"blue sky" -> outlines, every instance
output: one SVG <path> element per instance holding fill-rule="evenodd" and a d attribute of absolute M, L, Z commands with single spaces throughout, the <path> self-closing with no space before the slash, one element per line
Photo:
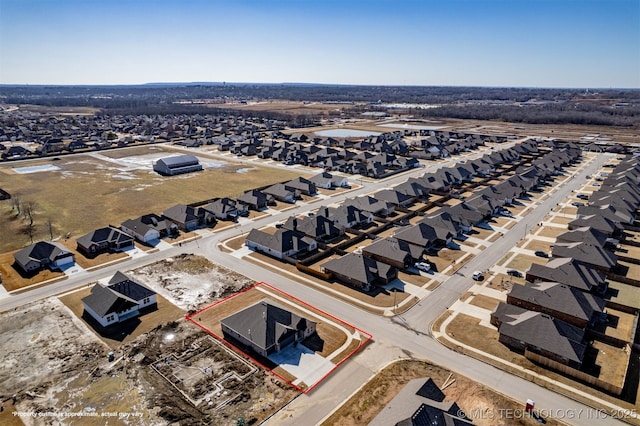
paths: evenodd
<path fill-rule="evenodd" d="M 640 88 L 640 0 L 225 0 L 0 0 L 0 84 L 137 84 L 151 82 L 294 82 L 355 84 L 562 87 L 621 87 Z"/>

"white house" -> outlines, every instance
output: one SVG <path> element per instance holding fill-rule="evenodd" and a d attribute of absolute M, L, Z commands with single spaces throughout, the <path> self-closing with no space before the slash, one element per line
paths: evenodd
<path fill-rule="evenodd" d="M 117 272 L 109 282 L 107 286 L 96 284 L 91 290 L 91 294 L 82 299 L 85 314 L 87 314 L 96 321 L 103 327 L 108 327 L 122 322 L 128 319 L 139 316 L 142 309 L 157 307 L 156 293 L 152 290 L 132 280 L 121 272 Z"/>

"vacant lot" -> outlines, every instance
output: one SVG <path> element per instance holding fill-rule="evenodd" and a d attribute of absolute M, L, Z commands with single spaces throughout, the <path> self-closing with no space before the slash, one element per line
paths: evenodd
<path fill-rule="evenodd" d="M 118 225 L 124 220 L 148 213 L 160 213 L 165 209 L 179 203 L 186 204 L 224 196 L 238 196 L 245 190 L 297 177 L 298 173 L 279 169 L 254 166 L 249 172 L 237 173 L 243 166 L 232 163 L 219 163 L 217 167 L 207 168 L 201 172 L 172 177 L 161 177 L 151 170 L 149 159 L 172 153 L 155 146 L 113 152 L 95 157 L 91 154 L 68 156 L 57 161 L 47 160 L 42 163 L 56 165 L 61 170 L 22 174 L 13 173 L 9 165 L 0 166 L 0 187 L 9 192 L 22 203 L 33 203 L 34 221 L 33 241 L 67 235 L 80 236 L 96 228 L 111 224 Z M 14 250 L 29 244 L 30 240 L 26 227 L 28 220 L 13 207 L 11 200 L 0 202 L 0 252 Z M 126 153 L 134 156 L 116 158 Z M 30 162 L 23 165 L 36 165 Z"/>
<path fill-rule="evenodd" d="M 194 391 L 201 395 L 211 395 L 215 403 L 204 403 L 194 406 L 166 380 L 152 368 L 151 364 L 173 355 L 179 360 L 203 346 L 201 342 L 210 337 L 192 324 L 184 321 L 181 310 L 159 297 L 159 310 L 143 316 L 134 334 L 117 344 L 117 349 L 107 346 L 86 323 L 78 318 L 82 308 L 80 300 L 86 289 L 63 297 L 64 302 L 51 298 L 0 315 L 0 395 L 3 411 L 0 415 L 0 424 L 17 425 L 11 411 L 40 412 L 45 411 L 70 414 L 117 412 L 135 413 L 135 420 L 109 419 L 109 425 L 166 424 L 236 424 L 236 420 L 244 417 L 249 424 L 258 424 L 293 398 L 298 392 L 285 383 L 259 369 L 253 375 L 216 382 L 225 389 L 216 388 L 208 369 L 199 377 L 191 374 L 194 366 L 185 365 L 177 373 L 194 380 Z M 211 271 L 211 264 L 198 257 L 187 256 L 173 259 L 173 267 L 187 283 L 190 276 L 198 276 Z M 61 425 L 105 425 L 104 417 L 85 417 L 68 417 Z M 231 371 L 220 363 L 240 361 L 218 344 L 214 362 L 226 373 Z M 221 274 L 215 287 L 230 292 L 238 276 Z M 59 424 L 29 418 L 29 424 Z M 108 362 L 107 353 L 114 350 L 116 360 Z M 10 398 L 16 394 L 16 405 Z M 196 359 L 187 357 L 189 362 Z"/>

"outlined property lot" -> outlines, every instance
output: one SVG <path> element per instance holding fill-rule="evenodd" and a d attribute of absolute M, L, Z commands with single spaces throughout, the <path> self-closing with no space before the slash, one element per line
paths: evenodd
<path fill-rule="evenodd" d="M 353 356 L 372 339 L 372 335 L 343 321 L 265 283 L 259 283 L 253 286 L 185 317 L 190 321 L 226 345 L 249 358 L 255 363 L 261 366 L 303 393 L 308 393 L 319 384 L 338 367 Z M 239 344 L 224 338 L 220 321 L 230 315 L 266 299 L 274 300 L 281 306 L 298 315 L 303 315 L 317 323 L 316 333 L 299 343 L 289 345 L 265 357 L 250 350 L 241 349 Z"/>

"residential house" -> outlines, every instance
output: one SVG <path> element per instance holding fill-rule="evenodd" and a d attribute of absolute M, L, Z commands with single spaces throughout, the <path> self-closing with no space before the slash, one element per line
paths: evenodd
<path fill-rule="evenodd" d="M 448 194 L 451 189 L 451 184 L 444 173 L 429 173 L 424 175 L 420 178 L 423 185 L 431 192 L 433 192 L 439 195 L 443 195 Z"/>
<path fill-rule="evenodd" d="M 611 220 L 596 214 L 579 217 L 568 223 L 568 229 L 573 230 L 585 227 L 589 227 L 599 231 L 610 237 L 614 237 L 619 236 L 622 232 L 623 228 L 621 224 L 611 221 Z"/>
<path fill-rule="evenodd" d="M 308 179 L 318 187 L 328 189 L 335 187 L 349 187 L 348 179 L 345 177 L 334 175 L 327 172 L 323 172 Z"/>
<path fill-rule="evenodd" d="M 277 304 L 270 299 L 266 298 L 225 318 L 220 321 L 224 338 L 239 345 L 244 349 L 248 349 L 264 357 L 278 352 L 292 344 L 299 343 L 316 332 L 317 323 Z"/>
<path fill-rule="evenodd" d="M 200 218 L 196 208 L 194 207 L 182 204 L 178 204 L 162 212 L 162 216 L 167 220 L 174 223 L 180 229 L 187 232 L 196 229 L 200 223 Z"/>
<path fill-rule="evenodd" d="M 263 192 L 255 189 L 243 193 L 240 197 L 237 198 L 238 203 L 248 207 L 250 209 L 258 211 L 268 208 L 269 200 L 274 198 L 273 197 Z"/>
<path fill-rule="evenodd" d="M 585 331 L 580 328 L 546 314 L 528 310 L 501 302 L 497 308 L 491 315 L 491 323 L 498 326 L 499 341 L 513 350 L 524 353 L 525 357 L 552 368 L 559 368 L 563 365 L 575 369 L 580 369 L 584 361 L 588 346 L 585 342 Z"/>
<path fill-rule="evenodd" d="M 385 201 L 399 207 L 407 207 L 413 204 L 414 198 L 401 192 L 391 189 L 384 189 L 377 192 L 372 197 L 381 201 Z"/>
<path fill-rule="evenodd" d="M 380 238 L 362 249 L 362 254 L 378 261 L 386 263 L 400 269 L 404 269 L 411 265 L 422 258 L 423 249 L 415 245 L 393 238 Z"/>
<path fill-rule="evenodd" d="M 444 207 L 440 210 L 446 210 L 454 222 L 457 222 L 463 232 L 471 232 L 474 226 L 478 225 L 484 221 L 484 215 L 479 211 L 465 202 L 449 207 Z"/>
<path fill-rule="evenodd" d="M 343 230 L 348 228 L 361 227 L 366 226 L 374 221 L 373 213 L 363 211 L 355 206 L 351 205 L 344 205 L 344 204 L 337 207 L 322 207 L 317 210 L 316 215 L 319 216 L 323 216 L 329 219 L 339 228 Z"/>
<path fill-rule="evenodd" d="M 618 240 L 612 238 L 608 238 L 606 234 L 591 227 L 582 227 L 562 233 L 556 237 L 556 243 L 566 243 L 583 242 L 599 246 L 604 248 L 608 246 L 608 243 L 617 244 Z"/>
<path fill-rule="evenodd" d="M 117 272 L 106 286 L 98 283 L 92 287 L 90 294 L 82 299 L 84 310 L 84 315 L 94 320 L 102 327 L 110 327 L 140 315 L 145 310 L 151 310 L 157 307 L 156 293 L 152 290 L 133 280 L 121 272 Z"/>
<path fill-rule="evenodd" d="M 344 234 L 344 230 L 336 226 L 332 220 L 322 215 L 315 215 L 311 216 L 299 217 L 290 216 L 283 226 L 283 228 L 301 232 L 317 241 L 330 241 Z"/>
<path fill-rule="evenodd" d="M 184 155 L 181 155 L 163 158 L 155 162 L 152 169 L 161 175 L 170 176 L 204 170 L 198 159 L 194 155 L 188 154 Z"/>
<path fill-rule="evenodd" d="M 321 265 L 321 269 L 326 273 L 330 273 L 340 281 L 368 292 L 372 286 L 387 284 L 397 278 L 397 268 L 369 257 L 356 253 L 349 253 L 339 258 L 333 259 Z"/>
<path fill-rule="evenodd" d="M 596 323 L 606 322 L 606 315 L 604 311 L 605 303 L 603 299 L 590 293 L 583 292 L 574 287 L 554 282 L 536 282 L 513 286 L 507 297 L 507 303 L 533 311 L 544 313 L 580 328 L 593 327 Z"/>
<path fill-rule="evenodd" d="M 463 237 L 463 230 L 461 226 L 446 209 L 439 209 L 436 213 L 426 217 L 418 223 L 424 223 L 436 229 L 440 229 L 444 230 L 438 234 L 443 235 L 447 232 L 451 233 L 454 238 L 459 237 Z M 448 244 L 451 241 L 447 241 Z"/>
<path fill-rule="evenodd" d="M 418 178 L 409 178 L 408 180 L 400 184 L 393 187 L 394 190 L 401 193 L 413 198 L 414 201 L 424 201 L 428 200 L 429 196 L 429 188 L 423 184 L 422 180 Z"/>
<path fill-rule="evenodd" d="M 284 188 L 287 190 L 310 196 L 315 195 L 317 192 L 315 184 L 309 180 L 302 177 L 299 177 L 288 182 L 284 183 Z"/>
<path fill-rule="evenodd" d="M 373 215 L 380 216 L 385 216 L 390 214 L 394 212 L 394 208 L 393 204 L 385 201 L 379 200 L 373 197 L 369 196 L 360 196 L 362 197 L 351 198 L 344 201 L 343 205 L 348 206 L 353 206 L 363 211 L 372 213 Z"/>
<path fill-rule="evenodd" d="M 624 209 L 617 209 L 611 205 L 586 205 L 578 207 L 577 213 L 577 217 L 581 218 L 585 216 L 596 215 L 604 217 L 621 226 L 625 223 L 632 224 L 635 218 L 633 214 L 630 214 L 628 210 Z"/>
<path fill-rule="evenodd" d="M 99 228 L 76 239 L 78 250 L 88 255 L 92 255 L 109 250 L 119 250 L 133 247 L 134 243 L 134 238 L 126 233 L 113 226 L 107 226 L 109 227 Z"/>
<path fill-rule="evenodd" d="M 271 195 L 275 199 L 279 201 L 290 203 L 295 203 L 295 201 L 299 196 L 300 193 L 296 190 L 289 189 L 283 184 L 279 183 L 266 188 L 262 191 L 267 195 Z"/>
<path fill-rule="evenodd" d="M 499 215 L 502 210 L 503 203 L 491 195 L 485 194 L 473 195 L 465 201 L 466 204 L 478 211 L 487 219 L 488 219 L 495 215 Z"/>
<path fill-rule="evenodd" d="M 450 243 L 454 235 L 449 231 L 442 227 L 436 228 L 424 222 L 420 222 L 414 226 L 409 226 L 401 228 L 394 236 L 397 239 L 419 247 L 424 251 L 434 248 L 440 248 L 445 246 Z"/>
<path fill-rule="evenodd" d="M 392 425 L 401 426 L 466 426 L 474 425 L 456 403 L 445 401 L 446 396 L 431 378 L 425 379 L 421 378 L 409 381 L 400 391 L 379 413 L 369 424 L 369 426 L 388 426 Z"/>
<path fill-rule="evenodd" d="M 22 270 L 28 273 L 40 270 L 45 268 L 54 269 L 60 269 L 75 263 L 75 255 L 69 250 L 60 244 L 55 242 L 39 241 L 13 254 L 15 265 L 19 266 Z"/>
<path fill-rule="evenodd" d="M 8 159 L 25 158 L 33 153 L 29 150 L 19 145 L 15 145 L 4 151 L 1 156 L 4 159 Z"/>
<path fill-rule="evenodd" d="M 228 197 L 216 199 L 202 207 L 198 208 L 198 214 L 200 217 L 202 222 L 207 223 L 211 223 L 217 220 L 235 220 L 240 215 L 247 211 L 247 206 L 243 205 Z M 240 210 L 237 208 L 240 204 Z"/>
<path fill-rule="evenodd" d="M 576 242 L 574 243 L 555 243 L 552 249 L 552 256 L 557 257 L 572 258 L 583 263 L 590 265 L 606 273 L 610 271 L 617 263 L 617 256 L 612 252 L 600 246 L 582 242 Z"/>
<path fill-rule="evenodd" d="M 607 284 L 605 275 L 596 269 L 586 264 L 569 257 L 565 258 L 551 258 L 546 265 L 541 265 L 534 262 L 526 274 L 526 280 L 531 282 L 546 281 L 552 281 L 574 287 L 580 291 L 604 294 L 607 289 Z"/>
<path fill-rule="evenodd" d="M 178 229 L 177 225 L 154 214 L 147 214 L 135 219 L 129 219 L 121 224 L 121 230 L 137 239 L 139 241 L 146 243 L 177 233 Z"/>
<path fill-rule="evenodd" d="M 282 259 L 286 257 L 295 257 L 317 249 L 317 243 L 314 239 L 307 236 L 302 232 L 288 229 L 280 228 L 273 234 L 257 229 L 252 229 L 247 236 L 245 243 L 250 249 L 265 253 L 277 258 Z"/>

